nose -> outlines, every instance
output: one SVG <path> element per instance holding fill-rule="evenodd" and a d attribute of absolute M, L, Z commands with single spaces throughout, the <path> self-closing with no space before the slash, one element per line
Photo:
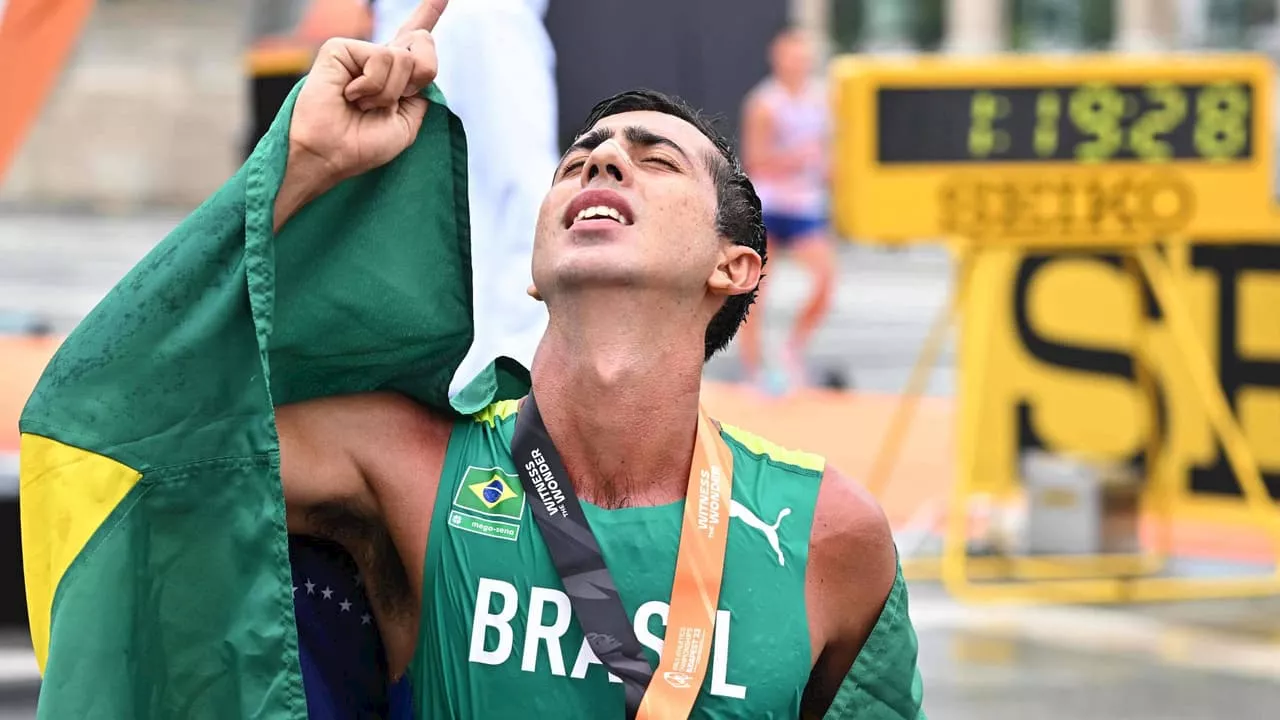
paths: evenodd
<path fill-rule="evenodd" d="M 631 181 L 630 160 L 621 146 L 615 140 L 608 140 L 595 148 L 588 157 L 585 169 L 581 174 L 583 187 L 588 186 L 599 178 L 606 182 L 610 181 L 623 186 L 629 185 Z"/>

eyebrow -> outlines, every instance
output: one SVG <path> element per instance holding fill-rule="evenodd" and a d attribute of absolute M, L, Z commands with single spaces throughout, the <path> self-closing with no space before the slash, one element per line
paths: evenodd
<path fill-rule="evenodd" d="M 672 140 L 640 126 L 628 126 L 623 129 L 623 135 L 627 142 L 632 145 L 645 148 L 661 146 L 671 148 L 682 156 L 688 162 L 690 157 L 681 146 Z M 613 128 L 602 127 L 591 131 L 577 140 L 565 153 L 565 157 L 576 151 L 583 151 L 590 152 L 615 136 Z"/>

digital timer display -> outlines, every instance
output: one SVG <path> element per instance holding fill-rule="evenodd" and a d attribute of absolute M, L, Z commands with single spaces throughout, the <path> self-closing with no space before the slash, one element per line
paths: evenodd
<path fill-rule="evenodd" d="M 1275 63 L 1267 55 L 1217 53 L 1210 55 L 1101 53 L 1066 56 L 1013 55 L 912 57 L 840 56 L 830 64 L 833 113 L 832 216 L 835 231 L 846 238 L 888 243 L 934 242 L 942 237 L 1036 248 L 1127 247 L 1175 237 L 1223 243 L 1280 234 L 1280 206 L 1276 202 Z"/>
<path fill-rule="evenodd" d="M 1153 82 L 1142 84 L 1091 83 L 1061 86 L 969 87 L 880 87 L 877 91 L 878 162 L 882 164 L 943 163 L 1058 163 L 1158 162 L 1237 163 L 1253 159 L 1254 93 L 1249 81 L 1225 80 L 1200 84 Z"/>

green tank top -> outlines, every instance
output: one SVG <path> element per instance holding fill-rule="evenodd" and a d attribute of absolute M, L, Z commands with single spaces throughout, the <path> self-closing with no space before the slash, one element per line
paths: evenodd
<path fill-rule="evenodd" d="M 579 627 L 529 508 L 509 451 L 517 403 L 505 400 L 457 423 L 451 437 L 433 515 L 426 556 L 419 639 L 410 674 L 418 719 L 464 718 L 553 717 L 569 720 L 624 717 L 624 688 L 594 656 Z M 725 567 L 709 669 L 691 718 L 796 718 L 810 673 L 811 653 L 805 606 L 805 574 L 813 514 L 824 461 L 818 456 L 783 449 L 749 433 L 726 425 L 721 432 L 733 454 L 734 472 Z M 637 635 L 655 667 L 660 653 L 674 574 L 684 500 L 663 506 L 609 510 L 582 503 Z"/>

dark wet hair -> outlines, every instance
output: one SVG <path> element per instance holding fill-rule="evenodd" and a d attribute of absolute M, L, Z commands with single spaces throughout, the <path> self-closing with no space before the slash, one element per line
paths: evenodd
<path fill-rule="evenodd" d="M 748 247 L 756 251 L 764 262 L 767 258 L 765 230 L 762 219 L 760 200 L 729 141 L 716 130 L 713 121 L 677 97 L 646 89 L 638 89 L 624 92 L 602 100 L 591 110 L 578 136 L 588 131 L 603 118 L 627 112 L 652 111 L 671 115 L 691 124 L 713 143 L 718 153 L 709 157 L 708 165 L 717 191 L 716 232 L 736 244 Z M 726 347 L 736 334 L 747 317 L 750 306 L 755 302 L 757 291 L 753 290 L 747 293 L 728 297 L 722 307 L 711 320 L 705 334 L 705 361 Z"/>

